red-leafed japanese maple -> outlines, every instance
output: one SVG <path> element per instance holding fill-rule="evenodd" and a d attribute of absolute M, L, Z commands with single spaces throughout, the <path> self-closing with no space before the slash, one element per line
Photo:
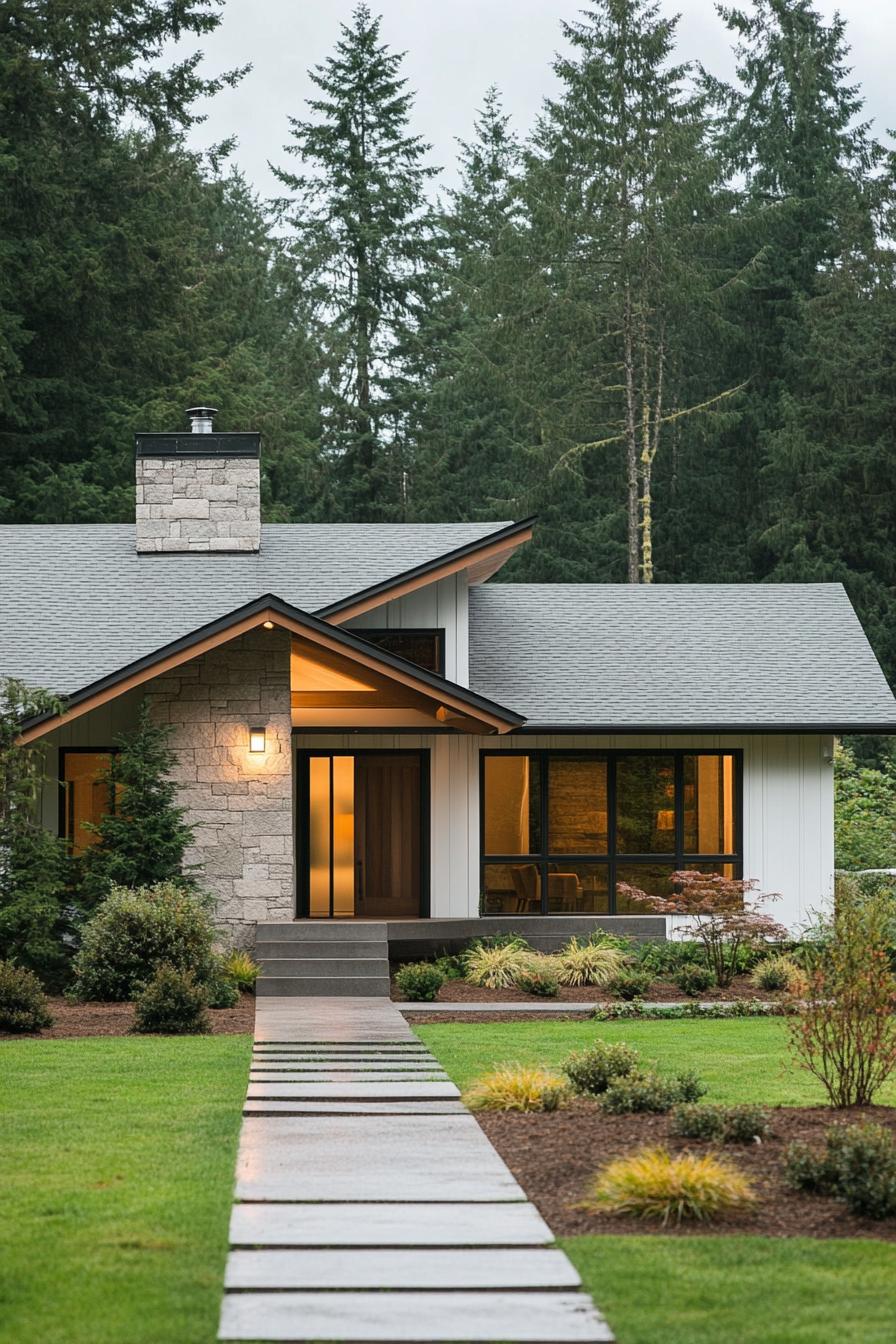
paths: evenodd
<path fill-rule="evenodd" d="M 837 880 L 834 913 L 826 935 L 819 944 L 807 1002 L 790 1027 L 790 1047 L 797 1061 L 823 1083 L 832 1106 L 841 1108 L 871 1104 L 876 1093 L 896 1067 L 896 979 L 891 971 L 888 954 L 893 920 L 893 898 L 883 891 L 864 893 L 854 881 L 844 876 Z"/>
<path fill-rule="evenodd" d="M 668 897 L 655 896 L 621 882 L 616 888 L 630 900 L 655 913 L 687 917 L 680 931 L 702 943 L 710 966 L 720 987 L 729 986 L 739 966 L 739 953 L 742 948 L 788 937 L 788 931 L 768 915 L 762 907 L 767 901 L 779 899 L 776 893 L 757 894 L 758 882 L 753 879 L 733 879 L 720 874 L 684 870 L 673 873 L 671 880 L 672 895 Z"/>

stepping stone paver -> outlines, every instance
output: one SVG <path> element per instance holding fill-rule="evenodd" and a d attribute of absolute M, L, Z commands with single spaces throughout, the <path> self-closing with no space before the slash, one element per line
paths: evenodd
<path fill-rule="evenodd" d="M 405 1341 L 524 1341 L 528 1344 L 601 1344 L 614 1338 L 585 1293 L 559 1292 L 280 1292 L 229 1293 L 225 1297 L 219 1338 L 224 1340 L 313 1341 L 388 1341 L 394 1344 Z"/>
<path fill-rule="evenodd" d="M 403 1116 L 373 1116 L 245 1117 L 237 1162 L 237 1197 L 250 1200 L 461 1201 L 490 1202 L 525 1198 L 519 1186 L 472 1116 Z"/>
<path fill-rule="evenodd" d="M 278 1099 L 251 1099 L 244 1101 L 243 1114 L 291 1114 L 295 1115 L 322 1114 L 383 1115 L 422 1114 L 467 1115 L 466 1108 L 460 1100 L 431 1101 L 414 1099 L 390 1101 L 386 1100 L 337 1100 L 297 1099 L 289 1101 Z"/>
<path fill-rule="evenodd" d="M 565 1254 L 554 1249 L 418 1249 L 355 1249 L 246 1250 L 230 1252 L 224 1286 L 230 1289 L 443 1289 L 447 1282 L 454 1288 L 523 1289 L 579 1287 L 580 1277 Z"/>
<path fill-rule="evenodd" d="M 237 1165 L 236 1193 L 219 1336 L 220 1340 L 341 1342 L 389 1341 L 560 1344 L 596 1344 L 614 1337 L 580 1285 L 579 1275 L 461 1100 L 456 1087 L 388 999 L 264 997 L 256 1003 L 256 1031 Z"/>
<path fill-rule="evenodd" d="M 282 1204 L 244 1203 L 233 1206 L 229 1238 L 232 1246 L 317 1247 L 545 1246 L 553 1242 L 553 1234 L 534 1206 L 527 1202 L 505 1203 L 452 1203 L 436 1207 L 430 1204 L 402 1203 Z"/>
<path fill-rule="evenodd" d="M 342 1099 L 362 1099 L 376 1097 L 391 1099 L 445 1099 L 458 1097 L 459 1093 L 455 1085 L 448 1082 L 397 1082 L 371 1083 L 355 1082 L 337 1083 L 329 1082 L 283 1083 L 251 1083 L 246 1096 L 251 1099 L 325 1098 Z"/>

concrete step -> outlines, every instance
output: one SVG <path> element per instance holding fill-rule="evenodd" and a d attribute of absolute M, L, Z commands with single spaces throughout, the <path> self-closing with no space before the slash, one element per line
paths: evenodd
<path fill-rule="evenodd" d="M 304 978 L 308 976 L 326 977 L 359 976 L 363 977 L 384 976 L 388 979 L 388 961 L 383 957 L 356 958 L 350 957 L 293 957 L 286 958 L 257 958 L 263 976 L 285 975 Z"/>
<path fill-rule="evenodd" d="M 347 941 L 381 941 L 385 943 L 387 938 L 387 926 L 385 922 L 360 922 L 352 920 L 334 921 L 320 919 L 277 923 L 259 923 L 256 927 L 256 941 Z"/>
<path fill-rule="evenodd" d="M 256 996 L 261 997 L 280 996 L 289 997 L 330 996 L 381 997 L 389 998 L 390 982 L 387 975 L 361 976 L 357 975 L 336 977 L 324 975 L 311 976 L 267 975 L 262 974 L 256 982 Z"/>
<path fill-rule="evenodd" d="M 325 940 L 310 941 L 289 939 L 256 941 L 254 958 L 258 961 L 281 958 L 330 958 L 337 957 L 359 959 L 367 958 L 388 959 L 388 946 L 385 938 L 381 941 Z"/>

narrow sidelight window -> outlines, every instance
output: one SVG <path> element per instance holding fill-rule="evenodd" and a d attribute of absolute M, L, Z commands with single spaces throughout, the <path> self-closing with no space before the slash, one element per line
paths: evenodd
<path fill-rule="evenodd" d="M 96 751 L 63 750 L 61 761 L 61 782 L 62 786 L 61 831 L 69 846 L 71 853 L 78 855 L 99 841 L 99 835 L 88 826 L 96 826 L 113 808 L 107 776 L 113 754 L 112 750 Z"/>

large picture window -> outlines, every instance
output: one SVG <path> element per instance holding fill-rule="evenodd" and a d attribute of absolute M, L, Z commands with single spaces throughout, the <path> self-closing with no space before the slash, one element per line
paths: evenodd
<path fill-rule="evenodd" d="M 623 882 L 657 895 L 669 895 L 671 873 L 687 867 L 741 877 L 741 756 L 738 751 L 669 751 L 483 752 L 481 764 L 481 839 L 483 914 L 626 914 L 635 910 L 616 889 Z"/>

